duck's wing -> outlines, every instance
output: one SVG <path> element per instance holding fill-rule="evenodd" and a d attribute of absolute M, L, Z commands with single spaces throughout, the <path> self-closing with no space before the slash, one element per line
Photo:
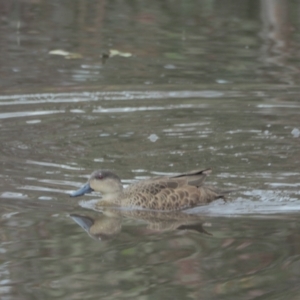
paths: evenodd
<path fill-rule="evenodd" d="M 174 180 L 178 182 L 179 184 L 184 185 L 194 186 L 198 187 L 202 185 L 206 178 L 208 174 L 209 174 L 213 171 L 210 169 L 204 169 L 200 170 L 194 170 L 189 172 L 183 173 L 170 177 L 170 180 Z"/>
<path fill-rule="evenodd" d="M 148 194 L 153 195 L 153 196 L 159 193 L 165 189 L 170 189 L 174 190 L 178 188 L 186 187 L 191 186 L 196 187 L 200 187 L 203 183 L 207 175 L 211 173 L 211 169 L 203 169 L 201 170 L 196 170 L 171 176 L 161 176 L 152 178 L 145 180 L 140 181 L 131 185 L 125 189 L 125 194 L 129 197 L 133 196 L 139 193 Z"/>

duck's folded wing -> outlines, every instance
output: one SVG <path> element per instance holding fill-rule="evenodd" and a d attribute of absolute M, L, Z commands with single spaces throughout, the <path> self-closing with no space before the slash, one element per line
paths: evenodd
<path fill-rule="evenodd" d="M 206 178 L 208 174 L 210 174 L 212 170 L 210 169 L 202 169 L 200 170 L 194 170 L 189 172 L 183 173 L 170 177 L 170 179 L 174 179 L 178 181 L 177 182 L 181 184 L 181 186 L 185 185 L 192 186 L 196 186 L 198 187 L 202 185 Z"/>
<path fill-rule="evenodd" d="M 171 176 L 164 176 L 156 177 L 141 181 L 133 184 L 128 187 L 125 192 L 129 197 L 140 193 L 152 195 L 156 195 L 165 189 L 171 189 L 175 190 L 179 188 L 191 186 L 196 187 L 200 187 L 203 183 L 206 177 L 211 171 L 211 169 L 206 169 L 202 170 L 196 170 Z"/>

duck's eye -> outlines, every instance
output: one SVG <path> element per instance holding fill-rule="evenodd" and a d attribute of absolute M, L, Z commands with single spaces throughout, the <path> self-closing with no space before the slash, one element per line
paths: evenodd
<path fill-rule="evenodd" d="M 102 174 L 98 174 L 94 177 L 98 180 L 102 180 L 103 179 L 103 175 Z"/>

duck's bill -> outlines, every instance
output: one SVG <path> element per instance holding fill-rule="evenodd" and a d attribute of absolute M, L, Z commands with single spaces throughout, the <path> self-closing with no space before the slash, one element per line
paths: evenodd
<path fill-rule="evenodd" d="M 70 197 L 76 197 L 81 196 L 87 193 L 92 193 L 90 192 L 95 191 L 90 187 L 89 183 L 86 183 L 83 187 L 78 190 L 71 193 L 70 192 Z"/>

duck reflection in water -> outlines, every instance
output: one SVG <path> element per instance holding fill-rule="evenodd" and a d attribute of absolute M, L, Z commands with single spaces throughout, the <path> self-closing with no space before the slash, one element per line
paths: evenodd
<path fill-rule="evenodd" d="M 212 235 L 203 228 L 203 219 L 199 216 L 176 211 L 177 212 L 164 212 L 140 210 L 124 210 L 106 209 L 101 213 L 94 217 L 90 216 L 75 214 L 71 214 L 70 217 L 94 239 L 103 241 L 113 239 L 117 234 L 121 232 L 123 219 L 126 218 L 147 222 L 146 232 L 157 233 L 168 231 L 182 230 L 186 230 Z"/>

